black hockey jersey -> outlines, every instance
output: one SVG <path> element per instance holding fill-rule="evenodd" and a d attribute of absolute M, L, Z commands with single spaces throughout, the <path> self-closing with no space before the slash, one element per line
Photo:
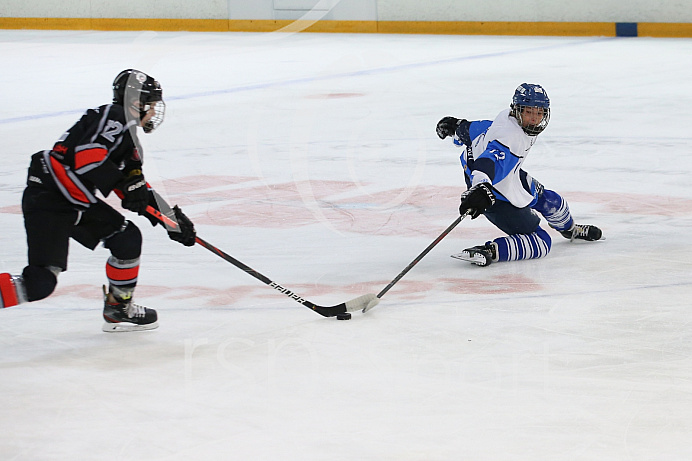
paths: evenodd
<path fill-rule="evenodd" d="M 104 105 L 94 109 L 89 109 L 74 126 L 65 132 L 51 149 L 33 154 L 29 173 L 28 184 L 56 187 L 72 204 L 85 208 L 97 201 L 95 194 L 97 189 L 106 197 L 132 170 L 142 170 L 141 148 L 136 135 L 137 120 L 127 120 L 122 105 Z"/>

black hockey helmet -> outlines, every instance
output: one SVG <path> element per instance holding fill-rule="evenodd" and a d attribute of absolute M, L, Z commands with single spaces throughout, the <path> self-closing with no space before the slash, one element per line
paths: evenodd
<path fill-rule="evenodd" d="M 143 72 L 133 69 L 126 69 L 118 74 L 113 83 L 113 103 L 123 105 L 125 100 L 125 95 L 131 91 L 133 96 L 138 95 L 140 102 L 144 104 L 162 100 L 162 89 L 160 83 L 150 76 Z"/>
<path fill-rule="evenodd" d="M 156 115 L 151 120 L 147 121 L 143 127 L 145 132 L 148 133 L 152 131 L 162 123 L 165 111 L 165 104 L 163 100 L 162 88 L 159 82 L 145 73 L 135 69 L 126 69 L 118 74 L 113 82 L 113 104 L 116 104 L 130 107 L 138 111 L 140 115 L 140 120 L 145 117 L 149 108 L 155 107 Z"/>

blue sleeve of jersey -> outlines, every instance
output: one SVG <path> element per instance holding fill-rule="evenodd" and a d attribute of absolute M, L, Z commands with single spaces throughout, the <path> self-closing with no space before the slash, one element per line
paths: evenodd
<path fill-rule="evenodd" d="M 472 140 L 476 138 L 481 134 L 487 131 L 493 121 L 487 120 L 481 120 L 479 121 L 471 121 L 469 128 L 469 135 Z"/>
<path fill-rule="evenodd" d="M 456 130 L 454 141 L 454 145 L 460 146 L 465 145 L 470 147 L 472 141 L 480 135 L 487 131 L 487 130 L 493 122 L 488 120 L 472 121 L 462 120 Z"/>
<path fill-rule="evenodd" d="M 500 182 L 511 173 L 518 163 L 519 158 L 513 155 L 508 147 L 493 139 L 487 146 L 486 149 L 474 162 L 474 170 L 483 172 L 490 178 L 493 184 Z"/>

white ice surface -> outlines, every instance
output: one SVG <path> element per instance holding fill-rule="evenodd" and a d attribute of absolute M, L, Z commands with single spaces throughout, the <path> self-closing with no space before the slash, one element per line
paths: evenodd
<path fill-rule="evenodd" d="M 366 314 L 355 313 L 350 321 L 323 318 L 200 247 L 183 248 L 142 218 L 130 215 L 145 237 L 137 302 L 158 309 L 161 327 L 153 332 L 109 334 L 100 331 L 106 250 L 71 246 L 69 267 L 51 298 L 0 311 L 0 459 L 7 460 L 667 460 L 692 460 L 692 329 L 691 325 L 692 129 L 690 78 L 692 39 L 544 38 L 373 35 L 0 31 L 0 225 L 0 270 L 18 274 L 27 261 L 20 202 L 30 154 L 49 147 L 87 108 L 109 102 L 111 79 L 123 68 L 138 67 L 161 80 L 168 107 L 165 123 L 154 134 L 143 136 L 146 178 L 172 203 L 178 203 L 196 224 L 199 235 L 280 284 L 319 305 L 333 305 L 383 288 L 455 219 L 463 180 L 455 147 L 434 135 L 440 117 L 491 118 L 508 105 L 515 87 L 522 82 L 542 83 L 552 99 L 552 120 L 524 165 L 539 181 L 565 195 L 578 222 L 601 226 L 607 241 L 570 243 L 551 230 L 553 249 L 547 259 L 474 267 L 448 256 L 500 235 L 484 218 L 464 221 Z"/>

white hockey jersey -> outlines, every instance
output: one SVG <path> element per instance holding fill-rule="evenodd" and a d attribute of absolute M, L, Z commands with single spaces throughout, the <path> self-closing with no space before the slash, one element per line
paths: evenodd
<path fill-rule="evenodd" d="M 473 121 L 468 125 L 469 135 L 468 139 L 459 138 L 458 133 L 454 139 L 454 143 L 466 147 L 460 159 L 472 186 L 482 182 L 488 182 L 492 183 L 497 199 L 507 201 L 517 207 L 521 208 L 534 204 L 536 199 L 536 185 L 530 175 L 521 169 L 523 163 L 536 140 L 536 136 L 530 136 L 525 133 L 515 118 L 509 115 L 510 109 L 505 109 L 492 122 L 487 120 Z M 465 145 L 464 141 L 470 142 L 471 146 Z"/>

